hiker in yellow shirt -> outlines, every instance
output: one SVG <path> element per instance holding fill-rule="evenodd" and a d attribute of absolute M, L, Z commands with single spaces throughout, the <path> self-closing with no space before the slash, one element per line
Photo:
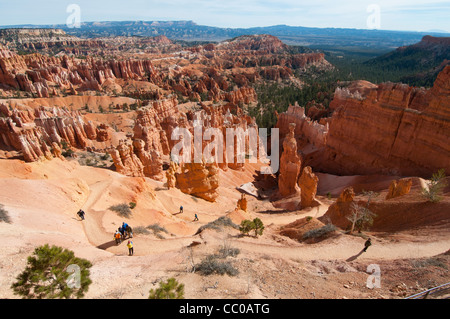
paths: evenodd
<path fill-rule="evenodd" d="M 133 242 L 129 240 L 127 244 L 127 246 L 129 250 L 129 256 L 132 256 L 134 252 L 133 249 Z"/>

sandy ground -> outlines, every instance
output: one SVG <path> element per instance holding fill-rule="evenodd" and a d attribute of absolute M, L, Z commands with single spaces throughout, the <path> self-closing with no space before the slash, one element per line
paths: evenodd
<path fill-rule="evenodd" d="M 333 201 L 320 195 L 321 207 L 292 212 L 277 212 L 270 201 L 248 196 L 248 213 L 234 211 L 241 194 L 235 187 L 254 180 L 257 166 L 247 165 L 244 171 L 229 170 L 220 174 L 219 198 L 214 204 L 182 193 L 177 189 L 167 189 L 164 183 L 145 178 L 129 178 L 110 170 L 79 165 L 77 162 L 56 159 L 51 161 L 24 163 L 18 160 L 0 160 L 0 202 L 8 213 L 12 223 L 0 222 L 0 236 L 4 239 L 0 243 L 0 298 L 17 298 L 9 288 L 19 273 L 25 268 L 27 257 L 31 255 L 35 247 L 48 243 L 72 249 L 77 256 L 92 261 L 91 275 L 92 283 L 85 298 L 147 298 L 151 288 L 155 288 L 160 280 L 175 277 L 186 286 L 185 298 L 395 298 L 419 291 L 433 285 L 450 281 L 447 268 L 440 266 L 421 267 L 410 261 L 437 259 L 449 267 L 449 255 L 442 255 L 450 249 L 449 229 L 423 229 L 415 233 L 373 234 L 374 244 L 367 252 L 361 253 L 365 238 L 341 234 L 316 244 L 301 243 L 279 234 L 279 227 L 306 216 L 321 217 Z M 236 276 L 218 275 L 204 276 L 192 270 L 192 266 L 224 246 L 237 248 L 240 252 L 236 257 L 226 257 L 240 273 Z M 263 237 L 241 236 L 237 230 L 227 227 L 220 230 L 207 229 L 195 236 L 199 227 L 226 215 L 230 216 L 236 224 L 243 218 L 260 217 L 266 227 Z M 117 246 L 113 241 L 113 233 L 125 221 L 134 227 L 157 224 L 165 228 L 168 233 L 152 234 L 135 234 L 134 239 L 135 255 L 130 257 L 124 242 Z M 383 280 L 381 289 L 370 289 L 365 286 L 369 275 L 365 270 L 369 264 L 381 265 Z M 322 176 L 321 193 L 336 192 L 346 184 L 342 178 L 334 181 L 332 176 Z M 130 202 L 138 203 L 130 218 L 122 218 L 108 208 L 113 205 Z M 384 189 L 388 177 L 372 177 L 365 182 L 359 176 L 357 184 L 380 183 Z M 86 211 L 86 219 L 81 222 L 75 214 L 81 207 Z M 184 207 L 184 213 L 178 214 L 180 204 Z M 193 248 L 187 247 L 194 242 L 201 243 Z M 192 221 L 196 212 L 200 221 Z M 348 178 L 347 183 L 356 179 Z"/>

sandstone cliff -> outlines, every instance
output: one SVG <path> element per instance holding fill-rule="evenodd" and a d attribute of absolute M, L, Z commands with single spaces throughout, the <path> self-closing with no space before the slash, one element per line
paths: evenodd
<path fill-rule="evenodd" d="M 332 104 L 335 109 L 326 138 L 326 144 L 322 151 L 310 156 L 307 163 L 315 169 L 330 173 L 342 175 L 371 174 L 408 175 L 427 177 L 441 168 L 450 171 L 450 99 L 450 66 L 448 66 L 439 75 L 432 89 L 414 88 L 403 84 L 385 83 L 375 86 L 364 86 L 362 90 L 341 90 L 335 93 L 335 100 Z"/>
<path fill-rule="evenodd" d="M 305 109 L 296 103 L 294 105 L 290 105 L 287 111 L 277 115 L 277 123 L 275 127 L 279 129 L 280 138 L 282 138 L 289 133 L 289 123 L 295 123 L 295 136 L 299 142 L 310 144 L 319 148 L 325 146 L 328 130 L 328 123 L 322 124 L 316 121 L 313 121 L 305 115 Z"/>

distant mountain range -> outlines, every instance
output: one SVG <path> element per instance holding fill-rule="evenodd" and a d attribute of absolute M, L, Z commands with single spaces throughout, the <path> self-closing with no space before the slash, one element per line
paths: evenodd
<path fill-rule="evenodd" d="M 108 21 L 106 22 L 83 22 L 80 28 L 69 28 L 66 24 L 56 25 L 28 25 L 0 26 L 0 28 L 56 28 L 61 29 L 70 34 L 82 37 L 139 36 L 153 36 L 164 35 L 170 39 L 190 41 L 221 41 L 243 35 L 264 34 L 269 34 L 277 37 L 287 44 L 292 45 L 299 45 L 320 48 L 345 47 L 360 47 L 387 51 L 396 48 L 419 42 L 424 35 L 443 36 L 448 36 L 448 33 L 396 31 L 353 29 L 333 28 L 316 28 L 296 26 L 280 25 L 264 27 L 244 28 L 223 28 L 199 25 L 191 21 Z"/>
<path fill-rule="evenodd" d="M 115 41 L 114 37 L 127 36 L 129 40 L 139 42 L 147 37 L 156 38 L 168 38 L 182 45 L 196 45 L 200 42 L 215 42 L 231 40 L 246 35 L 268 34 L 276 37 L 286 44 L 291 45 L 290 49 L 298 53 L 318 50 L 325 52 L 326 59 L 338 68 L 343 76 L 352 79 L 365 79 L 375 83 L 387 81 L 402 82 L 418 86 L 431 86 L 441 70 L 450 63 L 450 33 L 441 34 L 414 32 L 372 30 L 294 27 L 283 25 L 243 29 L 221 28 L 198 25 L 191 21 L 170 21 L 166 22 L 148 21 L 129 21 L 127 22 L 85 22 L 78 28 L 70 28 L 65 25 L 23 25 L 12 28 L 0 27 L 0 43 L 14 47 L 17 51 L 28 52 L 31 46 L 26 44 L 36 36 L 40 42 L 64 41 L 76 46 L 80 39 L 109 38 L 96 41 Z"/>

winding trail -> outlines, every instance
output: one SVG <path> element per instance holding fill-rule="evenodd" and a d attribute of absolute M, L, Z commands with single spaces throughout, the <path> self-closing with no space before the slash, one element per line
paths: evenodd
<path fill-rule="evenodd" d="M 113 232 L 105 230 L 103 226 L 104 219 L 108 212 L 104 210 L 98 210 L 95 205 L 104 193 L 106 193 L 115 180 L 106 180 L 90 185 L 90 194 L 83 207 L 86 212 L 86 218 L 83 222 L 83 227 L 88 241 L 94 246 L 100 249 L 106 250 L 116 255 L 127 255 L 128 251 L 126 247 L 126 242 L 122 242 L 120 245 L 116 245 L 113 239 Z M 132 238 L 134 245 L 139 248 L 135 250 L 135 256 L 148 255 L 177 250 L 190 244 L 194 238 L 190 237 L 178 237 L 165 239 L 163 242 L 157 239 L 153 239 L 137 235 Z"/>
<path fill-rule="evenodd" d="M 446 252 L 450 247 L 450 238 L 432 242 L 405 242 L 393 243 L 386 240 L 375 239 L 372 246 L 364 253 L 360 253 L 364 243 L 364 239 L 354 236 L 340 236 L 314 245 L 297 243 L 293 244 L 278 243 L 272 239 L 270 234 L 259 238 L 244 237 L 240 238 L 234 237 L 229 238 L 233 246 L 245 251 L 300 260 L 344 260 L 348 261 L 357 260 L 386 260 L 429 257 Z M 127 255 L 126 242 L 116 246 L 113 240 L 113 235 L 111 231 L 107 231 L 103 226 L 108 211 L 96 209 L 95 205 L 114 182 L 114 179 L 97 182 L 91 185 L 89 197 L 83 206 L 87 213 L 83 224 L 84 230 L 89 242 L 94 246 L 120 256 Z M 132 239 L 136 247 L 134 255 L 139 256 L 151 255 L 176 251 L 188 246 L 191 242 L 200 240 L 198 235 L 168 238 L 163 240 L 150 238 L 146 236 L 135 235 Z M 261 218 L 266 218 L 267 223 L 282 224 L 290 220 L 292 221 L 305 216 L 299 215 L 274 215 L 256 214 Z M 222 244 L 224 235 L 213 231 L 209 231 L 203 234 L 209 243 Z M 326 208 L 310 213 L 323 214 Z M 176 217 L 172 217 L 179 222 L 186 222 L 186 220 Z M 160 199 L 163 208 L 166 199 Z M 216 211 L 216 218 L 223 215 Z"/>

